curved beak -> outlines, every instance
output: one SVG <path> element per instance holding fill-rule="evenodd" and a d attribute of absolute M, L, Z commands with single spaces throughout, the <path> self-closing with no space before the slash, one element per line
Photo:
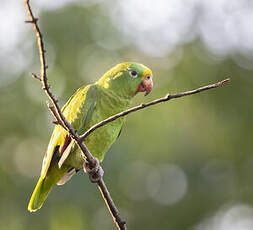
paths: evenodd
<path fill-rule="evenodd" d="M 143 80 L 139 85 L 137 89 L 137 92 L 145 92 L 145 96 L 146 96 L 152 91 L 153 85 L 152 77 L 150 75 L 146 75 L 148 76 L 145 76 Z"/>

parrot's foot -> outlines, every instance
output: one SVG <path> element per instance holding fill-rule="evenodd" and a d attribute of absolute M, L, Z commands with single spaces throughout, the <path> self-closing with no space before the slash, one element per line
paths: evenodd
<path fill-rule="evenodd" d="M 100 165 L 99 160 L 96 158 L 95 157 L 94 165 L 91 167 L 89 163 L 86 161 L 84 161 L 83 166 L 83 168 L 84 172 L 88 174 L 89 176 L 90 181 L 93 183 L 95 183 L 99 181 L 103 176 L 104 172 L 101 166 Z"/>

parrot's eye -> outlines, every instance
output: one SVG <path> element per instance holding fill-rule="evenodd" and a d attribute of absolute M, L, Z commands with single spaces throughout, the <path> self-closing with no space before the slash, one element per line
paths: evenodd
<path fill-rule="evenodd" d="M 130 70 L 132 71 L 129 71 L 130 76 L 134 78 L 136 78 L 138 76 L 136 71 L 134 70 Z"/>

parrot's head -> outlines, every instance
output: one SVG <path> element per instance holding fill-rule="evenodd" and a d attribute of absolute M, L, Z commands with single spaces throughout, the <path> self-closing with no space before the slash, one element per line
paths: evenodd
<path fill-rule="evenodd" d="M 102 78 L 98 82 L 98 84 L 108 89 L 113 91 L 120 96 L 128 98 L 132 98 L 134 96 L 139 92 L 145 92 L 145 95 L 148 95 L 151 91 L 153 87 L 152 75 L 152 71 L 147 67 L 142 64 L 130 62 L 125 62 L 117 65 L 104 74 Z"/>

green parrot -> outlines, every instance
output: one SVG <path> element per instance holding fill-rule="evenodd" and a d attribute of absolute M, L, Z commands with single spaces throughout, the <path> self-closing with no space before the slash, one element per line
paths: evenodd
<path fill-rule="evenodd" d="M 81 87 L 74 93 L 63 107 L 62 111 L 65 117 L 76 130 L 79 135 L 83 134 L 85 131 L 95 124 L 113 115 L 123 111 L 129 108 L 133 97 L 139 92 L 146 92 L 146 96 L 151 91 L 153 86 L 151 70 L 145 66 L 141 64 L 129 62 L 125 62 L 117 65 L 104 74 L 96 83 Z M 54 185 L 62 185 L 68 181 L 77 171 L 83 168 L 84 160 L 79 149 L 74 140 L 71 139 L 68 134 L 60 125 L 56 125 L 53 132 L 43 159 L 41 174 L 30 200 L 28 207 L 29 212 L 33 212 L 40 209 Z M 119 135 L 125 119 L 126 118 L 122 117 L 96 130 L 87 137 L 84 142 L 92 154 L 101 162 L 105 154 Z"/>

